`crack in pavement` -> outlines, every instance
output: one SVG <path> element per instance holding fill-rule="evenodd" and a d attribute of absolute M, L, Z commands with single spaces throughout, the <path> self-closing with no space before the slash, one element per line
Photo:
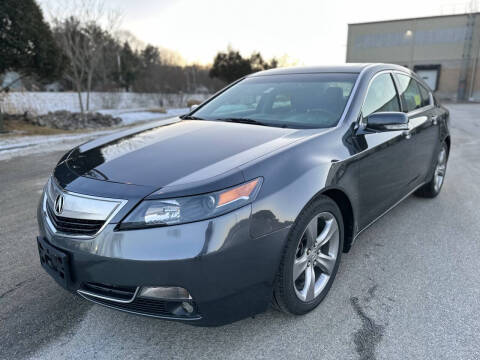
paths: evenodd
<path fill-rule="evenodd" d="M 14 285 L 14 287 L 6 291 L 1 294 L 0 295 L 0 299 L 4 298 L 4 297 L 13 292 L 21 287 L 26 283 L 33 281 L 33 279 L 26 279 L 28 280 L 21 281 L 21 282 Z"/>
<path fill-rule="evenodd" d="M 360 303 L 360 300 L 356 297 L 351 297 L 350 302 L 355 312 L 359 317 L 362 323 L 362 327 L 353 334 L 354 342 L 356 347 L 356 351 L 359 355 L 359 360 L 375 360 L 375 351 L 376 347 L 380 342 L 383 336 L 385 326 L 376 324 L 374 320 L 366 314 Z M 374 296 L 375 290 L 378 288 L 376 284 L 368 289 L 368 294 L 365 299 L 368 303 Z"/>

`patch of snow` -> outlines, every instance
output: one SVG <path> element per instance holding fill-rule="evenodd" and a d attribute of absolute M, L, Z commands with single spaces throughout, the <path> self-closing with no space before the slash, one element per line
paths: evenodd
<path fill-rule="evenodd" d="M 115 132 L 117 129 L 115 130 L 106 130 L 86 133 L 72 134 L 66 134 L 30 136 L 21 136 L 2 139 L 0 136 L 0 160 L 8 160 L 14 157 L 28 155 L 34 153 L 66 150 L 74 147 L 82 143 L 97 137 Z"/>
<path fill-rule="evenodd" d="M 121 117 L 123 125 L 128 125 L 133 124 L 138 122 L 142 122 L 151 120 L 164 119 L 173 117 L 185 114 L 189 112 L 189 108 L 172 108 L 166 110 L 166 113 L 151 112 L 139 109 L 134 110 L 130 109 L 125 111 L 126 110 L 115 109 L 117 110 L 100 110 L 99 112 L 103 114 L 109 114 L 116 117 Z"/>
<path fill-rule="evenodd" d="M 6 137 L 0 136 L 0 160 L 7 160 L 19 156 L 23 156 L 35 153 L 56 151 L 67 150 L 85 142 L 101 136 L 110 134 L 116 131 L 120 131 L 124 129 L 122 126 L 111 129 L 71 134 L 41 135 L 27 136 L 18 136 Z M 189 110 L 185 108 L 174 108 L 168 110 L 166 114 L 148 112 L 144 111 L 116 113 L 115 116 L 122 118 L 124 125 L 128 125 L 150 121 L 159 121 L 160 124 L 169 118 L 184 114 Z M 143 126 L 139 124 L 132 128 Z"/>
<path fill-rule="evenodd" d="M 128 113 L 133 112 L 148 112 L 153 108 L 151 107 L 141 107 L 137 108 L 119 109 L 101 109 L 96 111 L 103 114 L 108 114 L 113 116 L 117 116 L 120 114 Z"/>
<path fill-rule="evenodd" d="M 158 93 L 148 94 L 144 93 L 108 92 L 92 92 L 90 95 L 90 111 L 97 111 L 104 109 L 122 109 L 127 112 L 130 109 L 142 109 L 163 107 L 170 108 L 176 108 L 184 106 L 191 100 L 204 101 L 211 95 L 205 94 L 162 94 Z M 59 110 L 66 110 L 72 112 L 79 112 L 79 105 L 78 94 L 74 92 L 31 92 L 13 91 L 3 96 L 2 105 L 3 111 L 12 114 L 21 114 L 28 112 L 33 114 L 40 115 Z M 86 101 L 86 95 L 84 92 L 81 97 Z"/>

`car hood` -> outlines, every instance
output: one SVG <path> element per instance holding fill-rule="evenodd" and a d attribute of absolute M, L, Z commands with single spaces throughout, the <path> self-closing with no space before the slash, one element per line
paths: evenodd
<path fill-rule="evenodd" d="M 163 123 L 125 131 L 91 141 L 73 150 L 65 162 L 68 168 L 79 176 L 118 183 L 141 185 L 159 188 L 203 181 L 230 171 L 245 163 L 278 149 L 309 135 L 311 131 L 214 121 L 182 120 L 175 118 Z"/>

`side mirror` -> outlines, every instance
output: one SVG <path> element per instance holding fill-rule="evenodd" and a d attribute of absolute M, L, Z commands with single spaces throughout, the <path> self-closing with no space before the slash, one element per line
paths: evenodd
<path fill-rule="evenodd" d="M 196 109 L 199 105 L 197 104 L 193 104 L 195 105 L 191 105 L 190 108 L 190 112 L 191 112 Z"/>
<path fill-rule="evenodd" d="M 408 122 L 408 117 L 405 113 L 399 112 L 380 112 L 371 114 L 367 117 L 365 129 L 378 132 L 388 131 L 409 130 Z"/>

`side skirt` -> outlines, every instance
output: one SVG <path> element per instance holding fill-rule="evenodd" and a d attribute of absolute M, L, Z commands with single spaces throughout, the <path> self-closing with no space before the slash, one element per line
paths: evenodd
<path fill-rule="evenodd" d="M 402 202 L 403 201 L 411 195 L 426 183 L 427 182 L 423 182 L 417 186 L 403 197 L 397 202 L 380 215 L 372 221 L 362 229 L 355 235 L 353 240 L 352 242 L 352 246 L 355 244 L 356 240 L 359 236 L 362 233 L 377 221 Z"/>

